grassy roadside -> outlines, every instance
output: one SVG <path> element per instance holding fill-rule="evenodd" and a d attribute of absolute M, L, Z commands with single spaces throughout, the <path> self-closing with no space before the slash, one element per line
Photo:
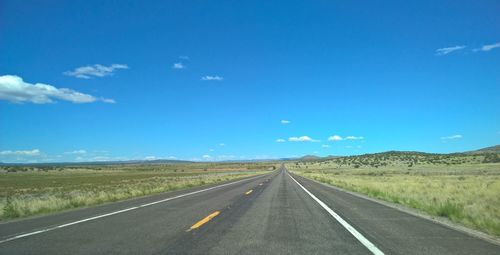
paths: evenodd
<path fill-rule="evenodd" d="M 288 166 L 291 171 L 301 176 L 360 193 L 376 198 L 414 208 L 431 215 L 445 217 L 456 223 L 499 237 L 500 233 L 500 163 L 488 164 L 462 165 L 458 167 L 442 166 L 409 169 L 398 167 L 376 168 L 330 168 L 326 167 L 318 168 L 308 167 L 307 169 Z"/>
<path fill-rule="evenodd" d="M 102 167 L 98 170 L 86 168 L 78 169 L 60 169 L 56 171 L 31 171 L 11 173 L 0 173 L 0 220 L 23 217 L 94 205 L 164 192 L 178 190 L 251 176 L 268 172 L 269 166 L 251 169 L 245 166 L 224 168 L 207 165 L 197 168 L 189 165 L 175 167 L 176 172 L 169 168 L 150 170 L 146 169 L 140 170 L 127 167 L 122 169 Z"/>

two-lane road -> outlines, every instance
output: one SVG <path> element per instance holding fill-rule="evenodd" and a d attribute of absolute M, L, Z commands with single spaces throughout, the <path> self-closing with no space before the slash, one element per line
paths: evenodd
<path fill-rule="evenodd" d="M 284 168 L 269 174 L 238 181 L 164 194 L 41 217 L 15 221 L 0 224 L 0 254 L 333 254 L 500 254 L 500 246 L 392 208 L 355 196 L 289 173 Z"/>

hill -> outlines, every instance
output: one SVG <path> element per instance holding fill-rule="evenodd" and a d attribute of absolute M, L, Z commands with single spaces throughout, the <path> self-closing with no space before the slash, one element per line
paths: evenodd
<path fill-rule="evenodd" d="M 415 165 L 450 165 L 467 164 L 490 163 L 496 163 L 500 162 L 500 146 L 493 146 L 470 152 L 442 154 L 436 153 L 430 153 L 414 151 L 390 151 L 378 153 L 358 155 L 338 157 L 330 157 L 305 156 L 296 160 L 298 165 L 300 162 L 304 163 L 308 162 L 328 166 L 338 166 L 336 167 L 350 166 L 359 167 L 363 166 L 376 167 L 374 168 L 389 166 L 404 166 L 411 167 Z"/>
<path fill-rule="evenodd" d="M 498 145 L 494 146 L 488 147 L 473 151 L 466 152 L 466 153 L 471 154 L 491 153 L 500 153 L 500 145 Z"/>

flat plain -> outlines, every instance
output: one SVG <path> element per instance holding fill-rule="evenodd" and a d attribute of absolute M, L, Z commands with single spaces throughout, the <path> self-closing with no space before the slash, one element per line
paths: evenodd
<path fill-rule="evenodd" d="M 0 167 L 0 220 L 24 217 L 89 206 L 170 191 L 178 190 L 227 181 L 263 173 L 276 168 L 275 164 L 261 163 L 226 163 L 222 164 L 214 163 L 184 163 L 180 164 L 112 164 L 70 165 L 4 166 Z"/>

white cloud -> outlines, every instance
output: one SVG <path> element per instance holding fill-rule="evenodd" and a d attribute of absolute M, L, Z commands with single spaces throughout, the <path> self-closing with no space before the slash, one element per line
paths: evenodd
<path fill-rule="evenodd" d="M 51 85 L 39 83 L 31 84 L 23 81 L 21 77 L 13 75 L 0 76 L 0 99 L 6 100 L 15 103 L 32 102 L 30 103 L 41 104 L 52 103 L 56 99 L 68 101 L 75 103 L 90 103 L 99 100 L 108 103 L 115 101 L 111 99 L 107 99 L 97 98 L 91 95 L 83 93 L 66 88 L 57 88 Z"/>
<path fill-rule="evenodd" d="M 493 49 L 498 48 L 500 47 L 500 42 L 496 43 L 487 45 L 484 45 L 480 48 L 475 49 L 472 51 L 482 51 L 484 52 L 489 51 Z"/>
<path fill-rule="evenodd" d="M 96 64 L 92 66 L 87 66 L 79 67 L 75 69 L 72 71 L 68 71 L 64 72 L 65 75 L 72 76 L 78 78 L 85 79 L 89 79 L 93 77 L 101 77 L 113 75 L 115 70 L 118 69 L 126 69 L 130 68 L 127 65 L 123 64 L 113 64 L 109 66 L 105 66 L 98 64 Z"/>
<path fill-rule="evenodd" d="M 288 140 L 288 141 L 293 142 L 319 142 L 319 140 L 313 139 L 308 136 L 301 136 L 299 137 L 290 137 Z"/>
<path fill-rule="evenodd" d="M 173 156 L 168 156 L 167 159 L 172 160 L 174 160 L 178 158 L 174 156 Z"/>
<path fill-rule="evenodd" d="M 36 156 L 40 155 L 41 151 L 38 149 L 34 149 L 32 150 L 19 150 L 15 151 L 9 150 L 0 151 L 0 155 L 10 156 L 14 155 L 19 156 Z"/>
<path fill-rule="evenodd" d="M 359 149 L 363 147 L 360 145 L 356 145 L 358 146 L 345 146 L 345 148 L 350 148 L 353 149 L 351 148 Z"/>
<path fill-rule="evenodd" d="M 236 158 L 234 155 L 219 155 L 218 154 L 217 159 L 222 160 L 228 160 Z"/>
<path fill-rule="evenodd" d="M 117 102 L 113 99 L 102 98 L 101 96 L 100 100 L 105 103 L 109 103 L 113 104 Z"/>
<path fill-rule="evenodd" d="M 147 161 L 152 160 L 156 160 L 157 159 L 156 156 L 147 156 L 143 159 L 145 160 L 149 160 Z"/>
<path fill-rule="evenodd" d="M 457 135 L 453 135 L 444 137 L 441 137 L 441 140 L 448 140 L 459 139 L 463 138 L 463 136 L 458 134 Z"/>
<path fill-rule="evenodd" d="M 178 63 L 174 63 L 172 67 L 174 69 L 183 69 L 186 67 L 180 62 Z"/>
<path fill-rule="evenodd" d="M 467 47 L 463 45 L 461 45 L 459 46 L 448 47 L 437 49 L 436 51 L 436 55 L 446 55 L 452 53 L 452 52 L 461 50 Z"/>
<path fill-rule="evenodd" d="M 280 120 L 281 124 L 287 124 L 292 123 L 288 120 L 281 120 L 281 122 Z"/>
<path fill-rule="evenodd" d="M 284 139 L 276 139 L 276 142 L 281 143 L 283 143 L 287 141 Z"/>
<path fill-rule="evenodd" d="M 110 160 L 110 157 L 106 156 L 96 156 L 92 158 L 94 161 L 106 161 Z"/>
<path fill-rule="evenodd" d="M 351 140 L 362 140 L 365 138 L 362 136 L 348 136 L 344 137 L 344 138 L 338 135 L 333 135 L 328 138 L 329 141 L 334 141 Z"/>
<path fill-rule="evenodd" d="M 348 136 L 343 139 L 347 140 L 362 140 L 365 138 L 362 136 Z"/>
<path fill-rule="evenodd" d="M 80 149 L 82 150 L 77 150 L 66 152 L 64 153 L 67 154 L 86 154 L 87 152 L 86 150 Z"/>
<path fill-rule="evenodd" d="M 330 141 L 340 141 L 344 139 L 342 137 L 337 135 L 332 135 L 334 136 L 331 136 L 327 139 Z"/>
<path fill-rule="evenodd" d="M 206 155 L 202 155 L 202 159 L 205 160 L 209 161 L 207 160 L 213 160 L 213 157 L 209 155 L 205 154 Z"/>
<path fill-rule="evenodd" d="M 324 148 L 328 148 L 331 146 L 329 145 L 324 144 L 320 147 Z"/>
<path fill-rule="evenodd" d="M 223 79 L 223 77 L 219 76 L 215 75 L 217 76 L 212 76 L 206 75 L 208 76 L 203 76 L 201 79 L 201 80 L 206 81 L 222 81 Z"/>
<path fill-rule="evenodd" d="M 211 152 L 216 151 L 212 148 L 210 148 L 209 151 Z"/>
<path fill-rule="evenodd" d="M 220 143 L 220 144 L 218 145 L 222 147 L 226 145 L 224 143 Z"/>

